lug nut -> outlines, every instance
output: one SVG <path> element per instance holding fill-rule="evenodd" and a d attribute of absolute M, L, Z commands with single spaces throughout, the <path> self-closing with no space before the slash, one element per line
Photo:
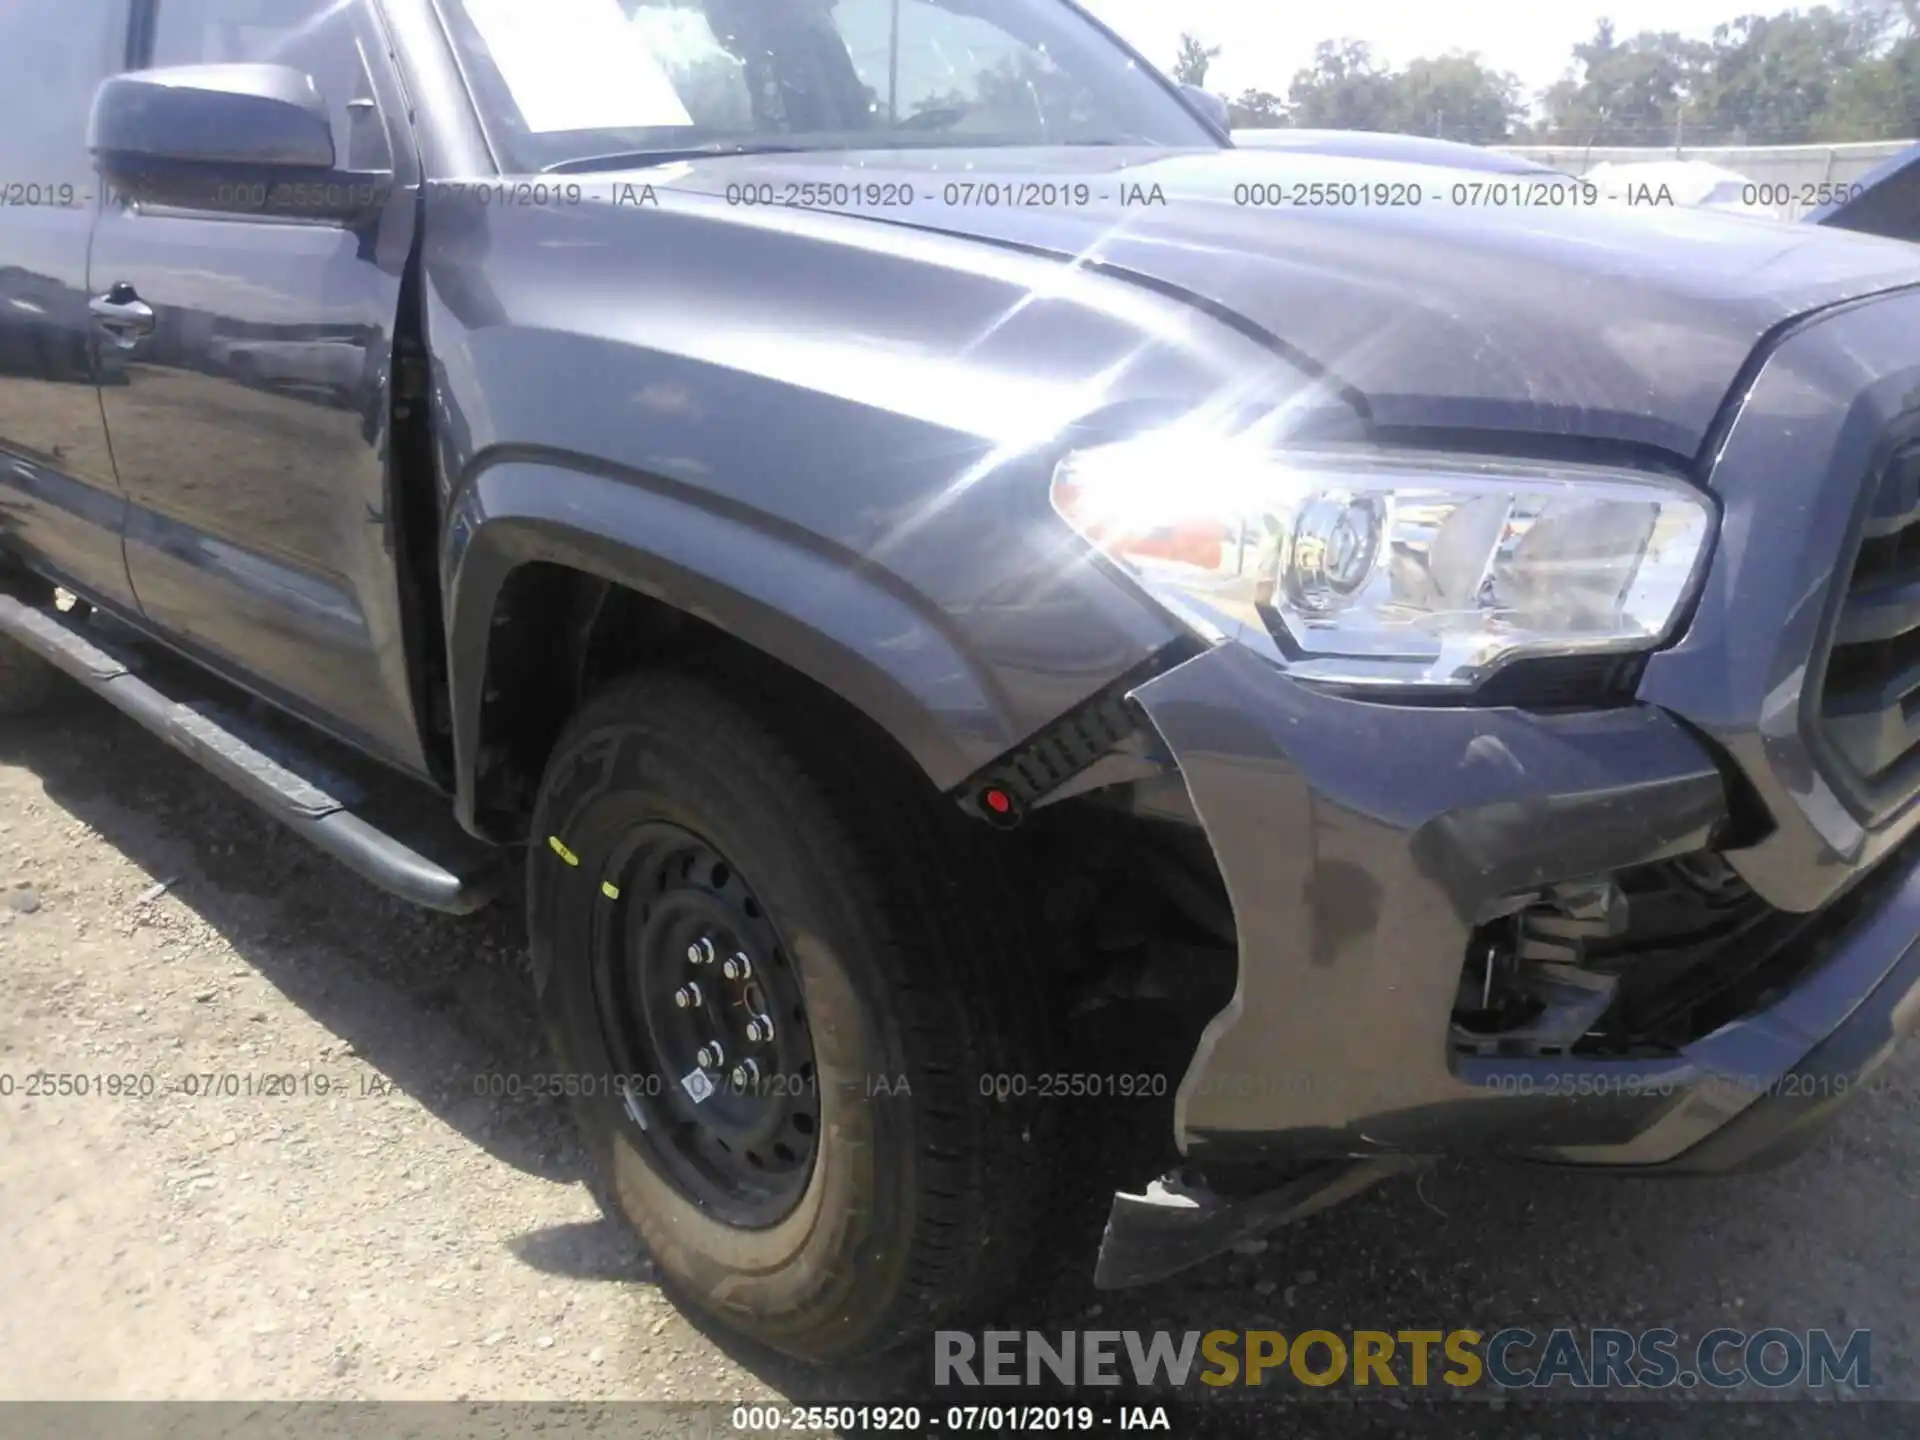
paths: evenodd
<path fill-rule="evenodd" d="M 700 1048 L 696 1056 L 698 1064 L 704 1069 L 717 1069 L 725 1063 L 724 1049 L 717 1040 Z"/>
<path fill-rule="evenodd" d="M 674 994 L 674 1003 L 678 1008 L 685 1009 L 699 1006 L 703 1000 L 699 985 L 691 982 L 678 988 Z"/>
<path fill-rule="evenodd" d="M 756 1043 L 763 1043 L 771 1041 L 774 1035 L 774 1026 L 770 1017 L 761 1013 L 751 1018 L 746 1027 L 746 1035 L 749 1040 Z"/>
<path fill-rule="evenodd" d="M 747 955 L 743 952 L 738 952 L 723 963 L 722 973 L 729 980 L 741 981 L 750 978 L 752 971 L 752 965 Z"/>
<path fill-rule="evenodd" d="M 759 1078 L 759 1071 L 756 1063 L 750 1058 L 733 1068 L 730 1078 L 735 1089 L 743 1092 L 755 1087 Z"/>
<path fill-rule="evenodd" d="M 715 948 L 710 937 L 703 936 L 688 948 L 687 955 L 689 962 L 695 965 L 711 964 L 715 957 Z"/>

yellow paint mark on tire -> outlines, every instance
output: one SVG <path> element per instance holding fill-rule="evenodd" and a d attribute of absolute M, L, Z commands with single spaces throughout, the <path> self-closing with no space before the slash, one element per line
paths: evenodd
<path fill-rule="evenodd" d="M 619 889 L 610 882 L 602 882 L 601 889 L 602 893 L 608 898 L 614 900 L 618 900 L 620 895 Z"/>
<path fill-rule="evenodd" d="M 554 852 L 568 865 L 577 867 L 580 863 L 578 857 L 556 836 L 549 836 L 549 843 Z"/>

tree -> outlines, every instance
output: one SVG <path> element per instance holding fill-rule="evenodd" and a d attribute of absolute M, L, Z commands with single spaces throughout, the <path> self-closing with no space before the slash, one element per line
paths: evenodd
<path fill-rule="evenodd" d="M 1575 58 L 1585 72 L 1579 80 L 1563 80 L 1543 97 L 1553 130 L 1565 138 L 1604 144 L 1656 144 L 1670 138 L 1693 97 L 1711 55 L 1711 47 L 1670 33 L 1643 32 L 1624 42 L 1617 40 L 1611 21 L 1601 20 L 1592 39 L 1575 47 Z"/>
<path fill-rule="evenodd" d="M 1541 138 L 1562 143 L 1640 145 L 1695 143 L 1770 144 L 1876 138 L 1920 134 L 1920 50 L 1920 0 L 1849 0 L 1844 10 L 1827 6 L 1740 17 L 1717 28 L 1710 42 L 1689 41 L 1671 33 L 1642 32 L 1623 42 L 1603 20 L 1591 40 L 1575 47 L 1576 70 L 1541 95 Z"/>
<path fill-rule="evenodd" d="M 1713 46 L 1668 32 L 1643 32 L 1624 42 L 1617 41 L 1611 21 L 1601 20 L 1592 39 L 1575 46 L 1575 57 L 1583 72 L 1579 78 L 1568 77 L 1549 89 L 1542 98 L 1550 132 L 1558 139 L 1586 144 L 1648 145 L 1671 142 L 1694 103 L 1713 58 Z"/>
<path fill-rule="evenodd" d="M 1289 88 L 1289 123 L 1301 127 L 1358 130 L 1392 130 L 1395 123 L 1395 78 L 1377 63 L 1366 43 L 1347 39 L 1336 42 L 1326 40 L 1317 45 L 1312 65 L 1297 72 Z"/>
<path fill-rule="evenodd" d="M 1847 11 L 1867 24 L 1877 27 L 1876 33 L 1890 41 L 1920 35 L 1920 0 L 1850 0 Z"/>
<path fill-rule="evenodd" d="M 1396 72 L 1381 62 L 1366 43 L 1347 39 L 1321 42 L 1310 65 L 1295 72 L 1285 98 L 1249 87 L 1228 107 L 1235 128 L 1292 126 L 1430 134 L 1484 144 L 1505 141 L 1590 145 L 1756 144 L 1920 137 L 1920 0 L 1836 0 L 1807 9 L 1741 16 L 1719 27 L 1708 42 L 1650 30 L 1623 39 L 1606 19 L 1574 51 L 1570 72 L 1538 97 L 1538 123 L 1528 123 L 1517 77 L 1490 68 L 1474 53 L 1418 58 Z M 1203 77 L 1214 50 L 1185 34 L 1178 77 Z"/>
<path fill-rule="evenodd" d="M 1711 64 L 1700 85 L 1697 101 L 1698 122 L 1719 137 L 1735 143 L 1798 143 L 1830 137 L 1832 101 L 1837 83 L 1873 57 L 1880 40 L 1880 21 L 1859 14 L 1845 15 L 1823 6 L 1804 12 L 1787 11 L 1772 17 L 1747 15 L 1715 29 Z"/>
<path fill-rule="evenodd" d="M 1415 60 L 1393 78 L 1393 128 L 1405 133 L 1432 135 L 1483 144 L 1507 140 L 1524 113 L 1517 76 L 1488 69 L 1476 54 L 1455 54 Z"/>
<path fill-rule="evenodd" d="M 1230 124 L 1235 129 L 1283 128 L 1289 123 L 1286 102 L 1280 97 L 1264 90 L 1248 88 L 1237 98 L 1229 102 Z"/>
<path fill-rule="evenodd" d="M 1824 139 L 1872 139 L 1920 136 L 1920 30 L 1894 42 L 1885 52 L 1874 56 L 1835 79 L 1823 123 Z"/>
<path fill-rule="evenodd" d="M 1173 80 L 1180 83 L 1203 88 L 1211 62 L 1220 52 L 1220 46 L 1207 47 L 1193 32 L 1183 32 L 1180 39 L 1180 50 L 1171 72 Z"/>

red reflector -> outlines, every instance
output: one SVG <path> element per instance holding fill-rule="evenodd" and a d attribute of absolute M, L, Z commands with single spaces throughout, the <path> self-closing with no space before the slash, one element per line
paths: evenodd
<path fill-rule="evenodd" d="M 984 794 L 984 802 L 988 808 L 997 814 L 1005 815 L 1012 810 L 1012 800 L 1004 791 L 996 789 L 988 789 Z"/>

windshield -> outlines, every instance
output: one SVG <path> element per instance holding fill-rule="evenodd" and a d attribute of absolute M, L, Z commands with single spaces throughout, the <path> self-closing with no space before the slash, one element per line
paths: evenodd
<path fill-rule="evenodd" d="M 503 166 L 516 173 L 641 162 L 635 156 L 746 149 L 878 149 L 1095 144 L 1214 148 L 1219 142 L 1161 81 L 1070 6 L 1055 0 L 441 0 L 485 123 Z"/>

